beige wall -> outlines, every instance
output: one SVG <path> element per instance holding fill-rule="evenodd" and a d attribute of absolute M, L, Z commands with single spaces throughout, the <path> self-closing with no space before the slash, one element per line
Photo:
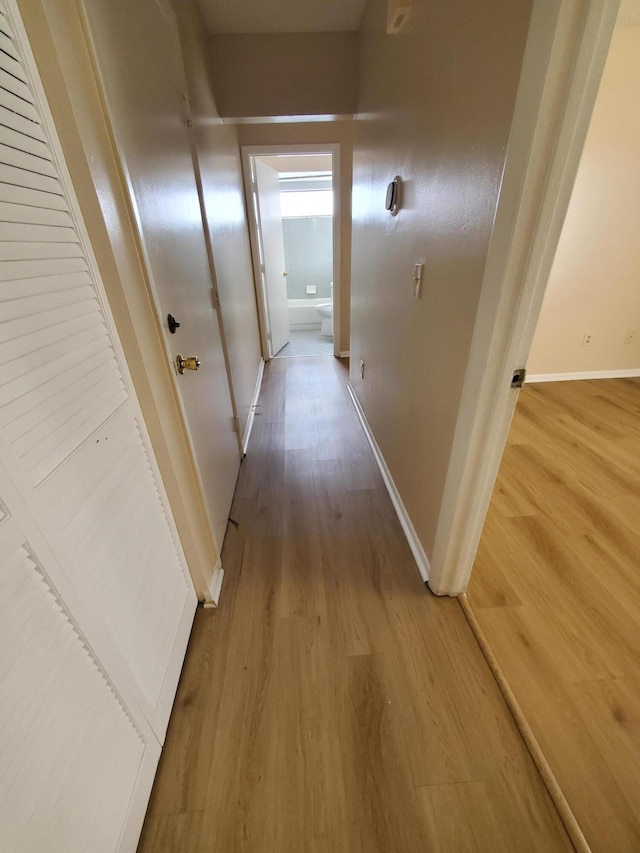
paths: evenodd
<path fill-rule="evenodd" d="M 211 36 L 209 57 L 215 94 L 221 116 L 228 117 L 293 116 L 354 114 L 357 97 L 357 34 L 352 32 L 340 33 L 296 33 Z"/>
<path fill-rule="evenodd" d="M 20 0 L 19 5 L 40 72 L 119 333 L 198 595 L 202 597 L 219 555 L 207 516 L 159 327 L 122 187 L 122 179 L 106 125 L 85 44 L 75 0 Z"/>
<path fill-rule="evenodd" d="M 637 233 L 640 220 L 640 111 L 638 107 L 640 88 L 640 26 L 618 27 L 615 31 L 597 99 L 573 193 L 548 285 L 528 364 L 530 375 L 640 369 L 640 240 Z M 582 346 L 585 334 L 592 335 L 591 346 Z M 631 331 L 635 332 L 632 343 L 623 343 Z"/>
<path fill-rule="evenodd" d="M 179 23 L 197 151 L 213 254 L 216 280 L 220 295 L 222 316 L 230 369 L 238 414 L 242 429 L 246 424 L 255 388 L 259 365 L 262 358 L 254 284 L 245 208 L 239 146 L 235 126 L 221 123 L 213 96 L 207 65 L 208 34 L 194 0 L 173 0 Z"/>
<path fill-rule="evenodd" d="M 354 151 L 351 380 L 426 554 L 431 557 L 496 206 L 530 14 L 530 0 L 488 0 L 481 4 L 444 0 L 415 5 L 410 30 L 397 37 L 385 35 L 385 0 L 368 0 L 361 38 L 360 97 Z M 393 218 L 384 209 L 386 185 L 397 173 L 403 180 L 402 210 Z M 421 300 L 413 297 L 413 275 L 415 262 L 425 263 Z M 364 380 L 359 378 L 359 360 L 366 362 Z"/>
<path fill-rule="evenodd" d="M 350 350 L 351 251 L 351 205 L 353 137 L 354 123 L 350 120 L 327 122 L 277 123 L 255 123 L 237 125 L 240 145 L 278 145 L 338 143 L 340 147 L 340 347 L 342 352 Z"/>

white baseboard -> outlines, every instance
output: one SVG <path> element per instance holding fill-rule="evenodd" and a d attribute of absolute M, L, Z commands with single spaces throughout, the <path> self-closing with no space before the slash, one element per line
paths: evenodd
<path fill-rule="evenodd" d="M 265 360 L 261 358 L 253 397 L 251 402 L 249 414 L 243 435 L 242 444 L 243 453 L 246 454 L 255 417 L 255 412 L 261 389 L 265 366 Z"/>
<path fill-rule="evenodd" d="M 219 560 L 218 563 L 214 571 L 206 592 L 205 593 L 205 599 L 203 604 L 204 608 L 214 608 L 218 606 L 220 594 L 224 576 L 224 571 Z"/>
<path fill-rule="evenodd" d="M 567 373 L 539 374 L 528 374 L 525 381 L 527 383 L 581 380 L 596 379 L 604 379 L 627 378 L 640 377 L 640 368 L 631 368 L 627 369 L 577 372 Z"/>
<path fill-rule="evenodd" d="M 426 582 L 429 576 L 430 564 L 411 521 L 403 502 L 382 454 L 369 425 L 359 401 L 350 383 L 347 383 L 347 388 L 375 458 L 409 545 L 417 564 L 422 579 Z"/>
<path fill-rule="evenodd" d="M 341 351 L 339 355 L 340 358 L 350 358 L 350 350 L 344 350 L 346 351 Z"/>

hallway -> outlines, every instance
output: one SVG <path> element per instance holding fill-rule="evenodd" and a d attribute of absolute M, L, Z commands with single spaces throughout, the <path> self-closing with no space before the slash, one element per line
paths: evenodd
<path fill-rule="evenodd" d="M 420 851 L 553 852 L 573 849 L 456 600 L 435 598 L 424 587 L 347 392 L 345 367 L 334 358 L 294 358 L 269 361 L 248 455 L 242 466 L 231 515 L 240 527 L 229 527 L 223 553 L 225 580 L 219 609 L 198 611 L 140 845 L 141 853 L 236 853 L 416 853 Z"/>

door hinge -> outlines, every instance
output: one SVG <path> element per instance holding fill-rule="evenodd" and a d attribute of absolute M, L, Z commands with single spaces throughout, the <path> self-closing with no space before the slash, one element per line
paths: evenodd
<path fill-rule="evenodd" d="M 214 304 L 216 309 L 220 309 L 220 299 L 219 292 L 215 287 L 213 290 Z"/>
<path fill-rule="evenodd" d="M 525 382 L 526 378 L 527 369 L 523 367 L 515 370 L 512 377 L 511 382 L 511 388 L 522 388 Z"/>
<path fill-rule="evenodd" d="M 237 416 L 233 416 L 232 420 L 233 424 L 233 431 L 240 435 L 241 431 L 239 419 Z"/>

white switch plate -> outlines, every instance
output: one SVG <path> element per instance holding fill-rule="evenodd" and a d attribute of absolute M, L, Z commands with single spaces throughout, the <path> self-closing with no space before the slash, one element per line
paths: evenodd
<path fill-rule="evenodd" d="M 314 285 L 310 285 L 306 286 L 306 293 L 309 294 L 316 294 L 317 292 L 317 287 Z"/>

